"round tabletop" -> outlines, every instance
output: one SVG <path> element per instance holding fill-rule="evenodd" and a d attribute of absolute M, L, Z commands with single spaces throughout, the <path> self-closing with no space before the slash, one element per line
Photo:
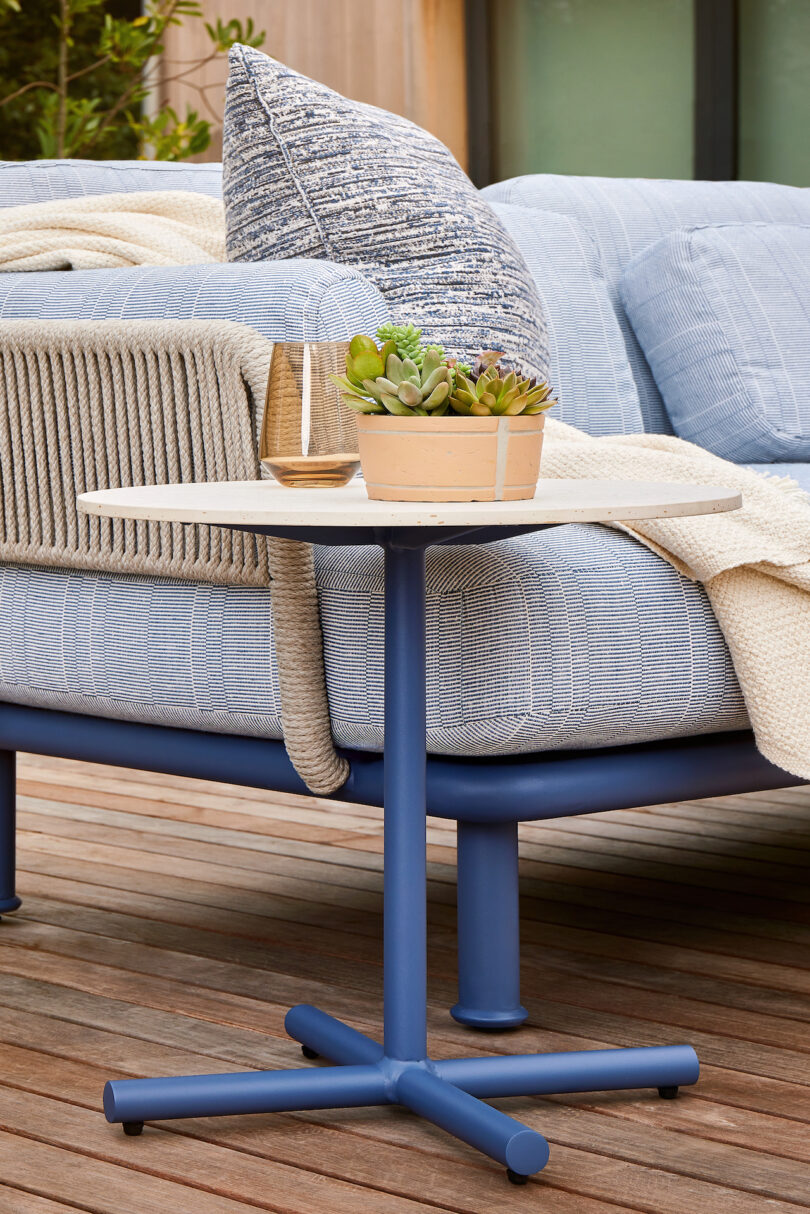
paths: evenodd
<path fill-rule="evenodd" d="M 363 481 L 358 479 L 341 489 L 286 488 L 271 480 L 177 484 L 103 490 L 83 494 L 78 498 L 79 510 L 92 515 L 140 520 L 245 527 L 349 528 L 356 527 L 485 527 L 623 521 L 690 516 L 734 510 L 743 504 L 739 492 L 722 487 L 668 483 L 589 480 L 541 479 L 532 499 L 496 502 L 394 502 L 369 500 Z"/>

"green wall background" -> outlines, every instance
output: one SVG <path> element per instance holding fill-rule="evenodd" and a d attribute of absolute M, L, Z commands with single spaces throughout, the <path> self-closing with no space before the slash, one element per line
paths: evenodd
<path fill-rule="evenodd" d="M 692 0 L 496 0 L 493 5 L 494 141 L 496 179 L 532 172 L 659 177 L 691 177 L 692 168 L 693 29 Z"/>
<path fill-rule="evenodd" d="M 492 0 L 493 138 L 494 180 L 532 172 L 627 176 L 692 178 L 693 174 L 693 0 Z M 740 0 L 740 177 L 810 186 L 810 0 Z"/>
<path fill-rule="evenodd" d="M 810 186 L 810 0 L 740 0 L 741 33 L 740 48 L 740 178 L 776 181 L 805 187 Z"/>

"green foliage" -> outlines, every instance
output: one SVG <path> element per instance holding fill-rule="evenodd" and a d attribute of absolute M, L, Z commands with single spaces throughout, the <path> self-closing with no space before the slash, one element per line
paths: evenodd
<path fill-rule="evenodd" d="M 377 339 L 382 342 L 393 340 L 396 344 L 396 352 L 401 359 L 410 358 L 421 368 L 425 352 L 429 349 L 436 349 L 443 357 L 444 351 L 441 346 L 423 346 L 421 340 L 422 330 L 411 323 L 404 325 L 398 325 L 386 323 L 377 330 Z"/>
<path fill-rule="evenodd" d="M 264 32 L 256 33 L 253 20 L 250 16 L 244 25 L 236 18 L 224 23 L 218 16 L 215 25 L 205 22 L 205 28 L 216 52 L 226 54 L 236 42 L 256 48 L 262 47 L 266 36 Z"/>
<path fill-rule="evenodd" d="M 548 383 L 523 375 L 519 368 L 511 369 L 502 366 L 499 361 L 502 356 L 501 351 L 486 351 L 479 355 L 469 373 L 465 374 L 459 367 L 455 367 L 454 384 L 449 404 L 455 413 L 468 416 L 509 416 L 538 414 L 552 407 L 556 402 L 551 398 L 551 389 Z"/>
<path fill-rule="evenodd" d="M 166 106 L 152 119 L 142 117 L 139 122 L 133 124 L 141 144 L 146 143 L 151 149 L 155 159 L 177 161 L 204 151 L 210 142 L 210 123 L 200 119 L 197 111 L 187 108 L 185 119 L 180 119 L 172 107 Z"/>
<path fill-rule="evenodd" d="M 180 79 L 195 88 L 210 117 L 202 117 L 200 110 L 187 106 L 184 117 L 167 105 L 150 114 L 143 105 L 150 95 L 148 68 L 163 52 L 166 29 L 204 18 L 199 0 L 148 0 L 143 12 L 137 0 L 0 0 L 0 158 L 11 159 L 81 157 L 128 158 L 149 153 L 157 159 L 179 160 L 203 151 L 209 145 L 213 113 L 204 88 L 193 81 L 195 70 L 226 52 L 237 41 L 259 48 L 264 43 L 265 33 L 256 32 L 252 20 L 203 23 L 212 47 L 202 59 L 180 62 L 174 75 L 163 75 L 161 85 Z"/>
<path fill-rule="evenodd" d="M 388 338 L 379 349 L 374 340 L 364 335 L 358 335 L 352 339 L 346 359 L 346 376 L 331 376 L 341 391 L 341 399 L 356 412 L 410 417 L 442 416 L 446 414 L 453 380 L 452 370 L 438 347 L 421 348 L 421 367 L 410 356 L 400 357 L 395 338 Z"/>
<path fill-rule="evenodd" d="M 445 416 L 451 408 L 455 414 L 470 416 L 507 416 L 539 414 L 555 404 L 548 383 L 524 375 L 519 368 L 511 369 L 500 365 L 501 351 L 485 351 L 477 357 L 472 367 L 445 356 L 442 346 L 421 344 L 422 331 L 411 324 L 402 326 L 386 324 L 377 329 L 377 340 L 384 342 L 380 348 L 371 337 L 360 334 L 352 339 L 346 359 L 346 376 L 330 376 L 341 391 L 341 399 L 355 411 L 368 414 L 392 414 L 405 417 Z"/>
<path fill-rule="evenodd" d="M 53 117 L 48 121 L 44 111 L 55 92 L 51 87 L 39 89 L 33 86 L 39 81 L 55 84 L 58 75 L 59 39 L 55 24 L 59 9 L 58 0 L 21 0 L 16 10 L 0 0 L 0 158 L 12 160 L 34 158 L 45 154 L 42 143 L 47 129 L 53 130 Z M 101 22 L 91 13 L 76 18 L 69 55 L 69 71 L 85 71 L 98 59 L 97 46 Z M 96 100 L 99 108 L 105 109 L 114 103 L 119 85 L 113 65 L 109 64 L 75 81 L 70 90 L 77 99 Z M 115 158 L 135 158 L 138 154 L 137 140 L 128 126 L 115 129 L 105 140 L 103 151 L 97 154 Z M 138 0 L 123 0 L 120 7 L 136 18 L 140 10 Z"/>

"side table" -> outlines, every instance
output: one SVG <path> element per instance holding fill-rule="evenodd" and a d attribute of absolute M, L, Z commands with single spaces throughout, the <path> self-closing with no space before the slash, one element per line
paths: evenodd
<path fill-rule="evenodd" d="M 434 1061 L 428 1057 L 426 1022 L 426 864 L 425 549 L 432 544 L 488 542 L 568 522 L 606 522 L 707 514 L 737 509 L 742 503 L 738 493 L 718 487 L 633 482 L 541 480 L 533 500 L 496 503 L 403 503 L 369 501 L 361 481 L 339 490 L 287 489 L 268 481 L 175 485 L 96 491 L 79 497 L 80 510 L 93 515 L 153 521 L 209 524 L 322 544 L 383 546 L 385 556 L 384 945 L 384 1040 L 382 1045 L 313 1006 L 299 1005 L 288 1013 L 284 1025 L 309 1060 L 321 1056 L 338 1065 L 291 1070 L 112 1081 L 104 1089 L 104 1108 L 108 1121 L 121 1123 L 128 1134 L 140 1134 L 145 1120 L 391 1104 L 402 1104 L 503 1164 L 511 1181 L 521 1183 L 545 1166 L 550 1152 L 545 1137 L 484 1102 L 484 1098 L 652 1087 L 665 1099 L 698 1079 L 699 1063 L 688 1044 Z"/>

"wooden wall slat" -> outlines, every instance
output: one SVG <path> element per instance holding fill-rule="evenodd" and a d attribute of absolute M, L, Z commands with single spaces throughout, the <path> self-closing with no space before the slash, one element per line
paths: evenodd
<path fill-rule="evenodd" d="M 423 126 L 444 141 L 465 168 L 467 163 L 466 77 L 464 45 L 464 0 L 294 0 L 230 0 L 227 18 L 253 19 L 256 27 L 268 33 L 263 51 L 351 98 L 397 112 Z M 197 160 L 218 160 L 221 155 L 221 114 L 227 66 L 223 57 L 209 64 L 184 81 L 173 79 L 187 63 L 209 54 L 210 43 L 201 23 L 190 21 L 166 33 L 160 99 L 184 115 L 187 103 L 218 124 L 209 149 Z M 203 6 L 208 20 L 215 20 L 221 8 L 214 0 L 206 0 Z M 210 111 L 190 83 L 212 86 L 205 92 Z"/>

